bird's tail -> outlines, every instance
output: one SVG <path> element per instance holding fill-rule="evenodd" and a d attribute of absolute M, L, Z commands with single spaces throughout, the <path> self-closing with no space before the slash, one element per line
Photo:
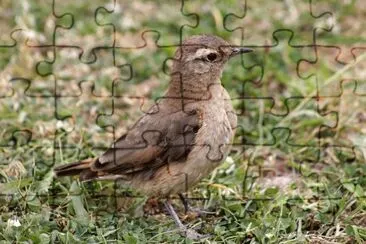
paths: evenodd
<path fill-rule="evenodd" d="M 76 175 L 80 175 L 80 178 L 84 178 L 83 175 L 88 174 L 94 173 L 94 172 L 90 170 L 91 166 L 91 164 L 96 160 L 94 159 L 88 159 L 81 161 L 59 166 L 55 168 L 54 169 L 54 173 L 55 171 L 57 177 L 69 176 Z M 87 175 L 90 177 L 84 177 L 87 178 L 92 177 L 90 176 L 92 175 Z"/>

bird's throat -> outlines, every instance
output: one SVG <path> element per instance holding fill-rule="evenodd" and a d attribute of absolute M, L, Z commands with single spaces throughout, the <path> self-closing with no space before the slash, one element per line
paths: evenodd
<path fill-rule="evenodd" d="M 211 77 L 207 76 L 200 75 L 200 76 L 189 77 L 173 76 L 169 85 L 167 95 L 171 97 L 183 98 L 189 100 L 209 100 L 212 95 L 210 92 L 210 87 L 213 85 L 217 85 L 221 84 L 221 83 L 219 78 L 215 79 L 211 79 Z"/>

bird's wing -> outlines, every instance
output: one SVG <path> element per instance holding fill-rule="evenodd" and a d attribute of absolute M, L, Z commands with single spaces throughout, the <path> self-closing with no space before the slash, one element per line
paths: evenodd
<path fill-rule="evenodd" d="M 185 159 L 191 150 L 194 143 L 196 134 L 200 127 L 200 117 L 197 111 L 189 114 L 183 111 L 171 113 L 163 117 L 158 113 L 150 115 L 146 115 L 139 120 L 131 130 L 115 142 L 113 147 L 108 150 L 99 158 L 95 161 L 91 167 L 92 171 L 96 171 L 104 175 L 124 175 L 157 168 L 172 161 L 180 161 Z"/>

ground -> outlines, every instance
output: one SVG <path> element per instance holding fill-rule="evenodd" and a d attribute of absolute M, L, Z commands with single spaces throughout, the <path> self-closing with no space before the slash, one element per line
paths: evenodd
<path fill-rule="evenodd" d="M 166 213 L 159 199 L 150 199 L 119 187 L 112 182 L 96 182 L 80 183 L 77 178 L 54 179 L 53 166 L 99 155 L 122 134 L 162 96 L 169 82 L 170 59 L 181 40 L 191 35 L 206 33 L 218 35 L 235 45 L 250 47 L 256 51 L 228 63 L 222 77 L 222 83 L 229 92 L 238 115 L 238 126 L 231 153 L 222 165 L 186 194 L 194 207 L 210 210 L 213 214 L 196 216 L 193 212 L 186 213 L 177 196 L 172 196 L 174 205 L 184 223 L 204 234 L 212 235 L 202 242 L 233 243 L 363 243 L 366 239 L 365 165 L 366 149 L 366 31 L 365 27 L 366 7 L 362 0 L 326 1 L 193 1 L 103 1 L 20 1 L 2 0 L 0 7 L 0 242 L 69 243 L 192 243 L 179 235 L 173 221 Z"/>

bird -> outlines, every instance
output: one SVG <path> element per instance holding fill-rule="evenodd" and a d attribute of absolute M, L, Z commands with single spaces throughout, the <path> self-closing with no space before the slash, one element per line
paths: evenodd
<path fill-rule="evenodd" d="M 166 198 L 165 206 L 179 228 L 181 235 L 191 239 L 201 239 L 205 236 L 183 225 L 171 204 L 169 197 L 174 194 L 182 194 L 212 172 L 228 156 L 237 125 L 237 118 L 228 93 L 221 83 L 221 78 L 224 67 L 228 60 L 235 56 L 254 51 L 247 47 L 231 45 L 219 36 L 207 34 L 189 36 L 178 46 L 173 59 L 173 63 L 170 75 L 170 81 L 166 92 L 127 132 L 114 142 L 108 150 L 98 157 L 56 167 L 54 171 L 57 177 L 77 175 L 81 181 L 100 180 L 115 180 L 148 196 Z"/>

